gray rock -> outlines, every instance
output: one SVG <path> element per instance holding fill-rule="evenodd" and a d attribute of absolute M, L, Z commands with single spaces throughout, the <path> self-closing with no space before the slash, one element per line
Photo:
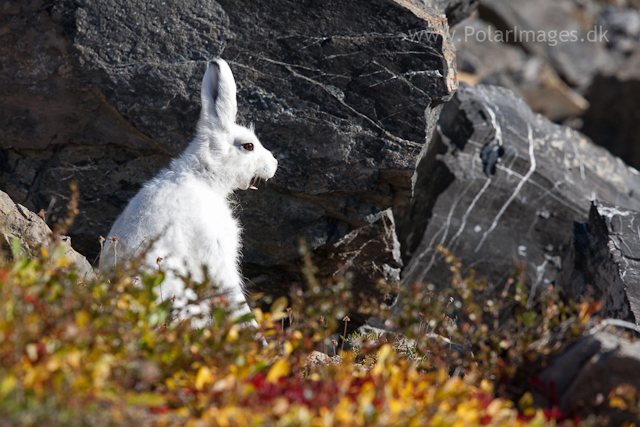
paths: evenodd
<path fill-rule="evenodd" d="M 402 264 L 400 245 L 397 239 L 394 219 L 391 209 L 385 211 L 383 216 L 372 224 L 354 230 L 329 247 L 322 247 L 317 250 L 315 255 L 316 265 L 322 277 L 332 277 L 338 280 L 345 276 L 351 285 L 354 298 L 349 305 L 350 317 L 358 324 L 364 323 L 369 317 L 365 314 L 358 314 L 356 310 L 368 302 L 373 306 L 382 303 L 390 305 L 395 301 Z"/>
<path fill-rule="evenodd" d="M 543 117 L 532 113 L 528 106 L 506 89 L 490 86 L 462 86 L 453 99 L 443 108 L 438 130 L 419 166 L 414 199 L 408 207 L 395 208 L 395 214 L 405 265 L 402 282 L 407 286 L 420 282 L 430 282 L 440 287 L 447 286 L 450 271 L 433 245 L 441 245 L 453 252 L 467 270 L 472 269 L 501 290 L 507 278 L 512 274 L 516 261 L 523 264 L 532 284 L 532 295 L 539 288 L 553 282 L 569 249 L 573 220 L 586 220 L 590 200 L 601 199 L 637 210 L 640 206 L 640 177 L 637 172 L 574 130 L 553 124 Z"/>
<path fill-rule="evenodd" d="M 625 385 L 640 388 L 640 379 L 637 374 L 640 369 L 640 341 L 632 342 L 605 332 L 599 332 L 585 337 L 556 359 L 540 375 L 540 392 L 554 399 L 548 404 L 559 404 L 560 411 L 572 417 L 577 416 L 583 419 L 594 414 L 603 420 L 609 419 L 608 425 L 622 425 L 623 421 L 638 422 L 637 414 L 618 410 L 609 406 L 610 393 L 618 386 Z"/>
<path fill-rule="evenodd" d="M 550 63 L 545 58 L 528 53 L 520 47 L 506 42 L 498 42 L 493 38 L 479 35 L 496 33 L 496 28 L 481 19 L 471 19 L 452 29 L 459 69 L 463 71 L 459 77 L 460 81 L 472 84 L 480 83 L 503 86 L 510 89 L 525 100 L 533 111 L 544 115 L 553 121 L 560 121 L 568 118 L 582 115 L 590 105 L 585 99 L 562 80 Z"/>
<path fill-rule="evenodd" d="M 525 0 L 483 0 L 478 8 L 479 16 L 484 20 L 493 24 L 494 28 L 503 32 L 505 41 L 522 47 L 526 52 L 548 60 L 557 71 L 570 85 L 583 88 L 587 86 L 606 61 L 605 47 L 606 39 L 593 31 L 594 27 L 585 18 L 585 8 L 570 0 L 547 0 L 535 2 L 529 2 Z M 560 39 L 560 31 L 567 31 L 566 36 Z M 511 31 L 511 35 L 508 39 L 506 31 Z"/>
<path fill-rule="evenodd" d="M 588 223 L 574 223 L 573 244 L 566 260 L 560 282 L 568 296 L 577 301 L 587 296 L 604 303 L 599 315 L 640 323 L 640 260 L 637 255 L 640 250 L 640 236 L 637 228 L 640 221 L 638 212 L 625 209 L 604 202 L 594 201 L 591 205 Z"/>
<path fill-rule="evenodd" d="M 4 2 L 0 25 L 13 30 L 1 34 L 0 50 L 3 78 L 0 86 L 0 190 L 6 191 L 13 200 L 36 212 L 46 209 L 48 222 L 53 225 L 66 216 L 66 203 L 71 193 L 69 183 L 74 180 L 79 183 L 81 212 L 70 232 L 76 247 L 91 257 L 97 255 L 99 248 L 98 236 L 107 233 L 113 220 L 143 182 L 149 179 L 170 160 L 169 152 L 133 126 L 109 103 L 101 89 L 80 77 L 72 46 L 72 36 L 75 31 L 75 5 L 61 2 L 42 9 L 37 3 Z"/>
<path fill-rule="evenodd" d="M 221 54 L 230 34 L 228 16 L 215 0 L 144 2 L 117 0 L 102 1 L 98 4 L 88 0 L 79 0 L 65 6 L 54 7 L 51 14 L 54 20 L 68 13 L 74 15 L 72 49 L 83 83 L 100 88 L 109 104 L 131 125 L 173 155 L 177 155 L 185 148 L 195 131 L 193 124 L 199 113 L 200 87 L 205 62 L 209 59 Z"/>
<path fill-rule="evenodd" d="M 324 270 L 334 272 L 348 259 L 348 236 L 369 236 L 388 251 L 375 258 L 358 258 L 359 274 L 377 274 L 364 280 L 371 287 L 379 278 L 392 277 L 399 267 L 394 244 L 385 227 L 390 207 L 410 203 L 415 167 L 423 155 L 442 106 L 456 88 L 454 51 L 444 13 L 453 21 L 469 13 L 474 1 L 360 0 L 346 3 L 335 0 L 314 2 L 199 0 L 158 2 L 65 0 L 41 8 L 34 4 L 6 3 L 0 24 L 13 29 L 0 35 L 0 58 L 6 77 L 0 85 L 0 188 L 31 209 L 48 208 L 51 222 L 63 216 L 71 179 L 80 183 L 80 212 L 70 233 L 77 247 L 90 256 L 98 255 L 99 240 L 135 192 L 183 149 L 192 137 L 199 111 L 199 85 L 207 59 L 220 55 L 230 62 L 238 84 L 239 118 L 254 125 L 261 140 L 277 157 L 281 165 L 277 176 L 258 192 L 237 194 L 244 231 L 244 271 L 249 280 L 266 292 L 284 293 L 298 277 L 298 246 L 300 238 L 337 264 Z"/>
<path fill-rule="evenodd" d="M 640 40 L 640 12 L 635 8 L 622 8 L 611 5 L 603 10 L 601 14 L 597 17 L 597 24 L 603 27 L 603 30 L 607 31 L 607 46 L 610 52 L 614 54 L 628 54 L 634 51 Z"/>
<path fill-rule="evenodd" d="M 453 26 L 469 17 L 476 9 L 479 3 L 479 0 L 435 0 L 434 2 L 436 7 L 440 8 L 447 16 L 449 25 Z"/>
<path fill-rule="evenodd" d="M 458 63 L 462 71 L 460 81 L 504 86 L 512 90 L 524 99 L 534 111 L 545 115 L 553 121 L 565 123 L 581 131 L 596 143 L 603 146 L 632 166 L 640 169 L 640 153 L 637 100 L 639 96 L 640 42 L 640 13 L 635 3 L 621 1 L 605 4 L 598 1 L 546 0 L 537 2 L 496 0 L 485 0 L 478 6 L 479 18 L 467 21 L 454 28 Z"/>
<path fill-rule="evenodd" d="M 0 233 L 4 242 L 0 242 L 0 248 L 8 250 L 14 238 L 19 240 L 23 256 L 32 257 L 36 256 L 41 248 L 50 247 L 55 240 L 50 229 L 42 218 L 21 205 L 16 203 L 5 193 L 0 191 Z M 71 242 L 69 236 L 60 236 L 57 243 L 67 247 L 65 254 L 72 262 L 82 277 L 89 278 L 94 276 L 93 270 L 88 261 L 71 247 Z"/>

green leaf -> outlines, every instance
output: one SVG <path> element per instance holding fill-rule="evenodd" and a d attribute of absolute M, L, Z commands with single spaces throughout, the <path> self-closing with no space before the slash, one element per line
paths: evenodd
<path fill-rule="evenodd" d="M 221 307 L 215 307 L 214 309 L 213 307 L 211 314 L 214 320 L 216 325 L 221 325 L 228 315 L 227 310 Z"/>
<path fill-rule="evenodd" d="M 234 324 L 249 322 L 255 319 L 255 316 L 252 314 L 254 313 L 246 313 L 234 319 Z"/>
<path fill-rule="evenodd" d="M 269 366 L 267 362 L 263 360 L 259 361 L 252 366 L 252 373 L 254 373 L 254 374 L 262 371 Z"/>
<path fill-rule="evenodd" d="M 20 239 L 16 237 L 12 237 L 11 240 L 10 247 L 11 245 L 11 252 L 14 259 L 18 259 L 20 256 L 22 251 L 22 247 Z"/>
<path fill-rule="evenodd" d="M 528 312 L 523 313 L 523 322 L 525 326 L 525 327 L 529 328 L 533 326 L 537 316 L 535 312 L 528 311 Z"/>
<path fill-rule="evenodd" d="M 159 273 L 154 276 L 152 289 L 154 289 L 158 287 L 164 280 L 165 278 L 165 274 L 161 272 L 162 273 Z"/>
<path fill-rule="evenodd" d="M 131 393 L 127 395 L 126 400 L 129 405 L 147 406 L 150 407 L 161 406 L 165 404 L 165 399 L 161 396 L 151 393 L 145 393 L 135 394 Z"/>

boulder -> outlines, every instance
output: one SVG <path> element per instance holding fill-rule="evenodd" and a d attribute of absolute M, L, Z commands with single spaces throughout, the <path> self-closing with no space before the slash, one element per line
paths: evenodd
<path fill-rule="evenodd" d="M 569 124 L 634 167 L 640 168 L 640 152 L 637 102 L 640 85 L 640 12 L 635 2 L 621 1 L 604 3 L 596 0 L 575 1 L 567 0 L 544 0 L 535 2 L 498 0 L 484 0 L 478 8 L 477 18 L 463 22 L 452 29 L 457 51 L 457 61 L 463 73 L 461 81 L 499 85 L 509 88 L 526 100 L 534 111 L 545 115 L 553 121 Z"/>
<path fill-rule="evenodd" d="M 502 34 L 495 27 L 483 20 L 477 18 L 468 20 L 452 29 L 459 69 L 463 72 L 459 80 L 473 84 L 479 83 L 497 85 L 509 88 L 526 101 L 533 111 L 544 115 L 553 121 L 561 121 L 584 114 L 589 106 L 589 102 L 561 78 L 548 59 L 527 52 L 519 46 L 496 40 L 498 34 Z"/>
<path fill-rule="evenodd" d="M 2 32 L 0 47 L 3 79 L 0 88 L 0 186 L 18 202 L 36 211 L 47 207 L 50 222 L 63 216 L 70 181 L 77 181 L 80 189 L 79 214 L 70 233 L 79 249 L 91 257 L 99 252 L 99 241 L 136 191 L 186 146 L 193 135 L 199 111 L 200 81 L 208 59 L 220 55 L 230 63 L 238 84 L 239 118 L 254 125 L 258 136 L 280 161 L 277 177 L 257 192 L 237 194 L 244 230 L 244 275 L 260 289 L 269 293 L 286 293 L 291 283 L 297 281 L 300 239 L 335 263 L 322 270 L 333 273 L 346 265 L 357 265 L 358 274 L 367 274 L 366 279 L 354 279 L 372 287 L 378 280 L 396 276 L 399 263 L 389 208 L 410 203 L 416 166 L 423 155 L 443 104 L 457 87 L 454 48 L 448 35 L 448 19 L 454 22 L 469 14 L 476 1 L 360 0 L 346 3 L 335 0 L 316 2 L 200 0 L 152 2 L 116 0 L 67 0 L 51 3 L 34 0 L 26 2 L 4 2 L 0 24 L 11 31 Z M 349 261 L 354 244 L 365 244 L 369 238 L 385 253 L 362 252 L 355 263 Z"/>
<path fill-rule="evenodd" d="M 620 403 L 630 398 L 636 401 L 632 393 L 629 397 L 630 386 L 640 390 L 640 379 L 637 374 L 640 367 L 640 341 L 633 342 L 606 332 L 595 332 L 587 335 L 554 360 L 551 365 L 540 373 L 537 391 L 551 398 L 547 405 L 558 405 L 560 410 L 566 415 L 583 419 L 595 414 L 603 425 L 623 425 L 624 421 L 638 423 L 638 414 L 626 410 Z M 617 396 L 618 404 L 612 404 Z M 623 392 L 626 387 L 627 393 Z"/>
<path fill-rule="evenodd" d="M 545 0 L 537 2 L 529 2 L 525 0 L 484 0 L 478 8 L 480 18 L 492 24 L 495 29 L 503 32 L 505 42 L 520 46 L 526 52 L 548 60 L 556 71 L 572 86 L 582 88 L 587 86 L 606 61 L 605 47 L 606 38 L 594 28 L 595 24 L 594 14 L 600 9 L 596 3 L 588 1 L 582 6 L 570 0 Z M 561 31 L 566 31 L 565 37 L 561 37 Z M 511 31 L 510 37 L 506 31 Z"/>
<path fill-rule="evenodd" d="M 605 66 L 585 90 L 585 96 L 591 106 L 582 117 L 583 121 L 582 131 L 597 143 L 605 147 L 634 167 L 640 168 L 640 114 L 637 107 L 637 100 L 640 95 L 640 14 L 637 7 L 619 8 L 608 5 L 597 18 L 597 24 L 609 33 L 607 47 L 608 59 Z"/>
<path fill-rule="evenodd" d="M 580 300 L 589 297 L 602 302 L 601 316 L 631 321 L 635 323 L 640 322 L 640 260 L 637 255 L 640 251 L 640 235 L 638 231 L 640 213 L 603 202 L 593 200 L 587 223 L 579 222 L 574 223 L 573 242 L 566 260 L 559 282 L 568 296 L 575 300 Z"/>
<path fill-rule="evenodd" d="M 440 11 L 445 13 L 448 19 L 449 26 L 453 26 L 469 17 L 476 9 L 480 1 L 478 0 L 434 0 L 433 2 L 435 7 L 439 9 Z"/>
<path fill-rule="evenodd" d="M 523 265 L 532 285 L 531 295 L 539 288 L 554 282 L 571 245 L 573 221 L 586 221 L 590 200 L 598 199 L 633 209 L 640 209 L 640 177 L 638 172 L 572 129 L 554 124 L 542 116 L 534 114 L 525 102 L 506 89 L 493 86 L 464 86 L 444 108 L 439 121 L 439 128 L 418 167 L 415 196 L 410 205 L 398 208 L 394 211 L 405 264 L 402 281 L 405 286 L 426 282 L 432 283 L 441 288 L 447 285 L 450 271 L 433 245 L 442 245 L 459 258 L 466 272 L 471 268 L 501 290 L 518 262 Z"/>
<path fill-rule="evenodd" d="M 602 74 L 595 77 L 585 94 L 586 99 L 590 102 L 591 107 L 587 110 L 583 117 L 582 131 L 597 143 L 603 146 L 636 168 L 640 168 L 640 113 L 637 102 L 640 96 L 640 45 L 636 52 L 629 57 L 627 65 L 613 74 Z"/>
<path fill-rule="evenodd" d="M 0 232 L 3 240 L 0 244 L 0 249 L 9 250 L 13 239 L 19 239 L 22 256 L 34 257 L 41 248 L 50 247 L 54 239 L 51 230 L 47 225 L 42 217 L 32 212 L 23 206 L 14 202 L 6 193 L 0 191 Z M 71 242 L 69 236 L 59 236 L 58 243 L 66 247 L 65 255 L 70 259 L 82 277 L 93 277 L 93 270 L 88 261 L 71 247 Z"/>

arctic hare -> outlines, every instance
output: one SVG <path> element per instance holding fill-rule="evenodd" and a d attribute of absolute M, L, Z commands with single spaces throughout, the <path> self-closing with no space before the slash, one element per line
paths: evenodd
<path fill-rule="evenodd" d="M 173 160 L 170 166 L 144 185 L 140 192 L 134 197 L 112 227 L 102 254 L 102 260 L 111 264 L 122 257 L 130 257 L 153 241 L 152 247 L 146 255 L 145 262 L 149 269 L 157 269 L 156 258 L 162 258 L 161 266 L 167 273 L 164 281 L 156 292 L 159 299 L 174 298 L 174 307 L 180 310 L 179 317 L 185 319 L 202 312 L 208 318 L 209 308 L 208 303 L 190 304 L 197 297 L 177 276 L 189 273 L 196 282 L 204 280 L 202 267 L 205 266 L 212 281 L 224 291 L 229 302 L 238 307 L 237 315 L 249 312 L 243 291 L 243 280 L 239 271 L 240 227 L 227 200 L 235 189 L 256 189 L 255 185 L 258 179 L 267 180 L 275 175 L 278 161 L 262 145 L 252 130 L 235 123 L 237 108 L 235 80 L 228 65 L 223 59 L 216 59 L 209 63 L 202 84 L 201 93 L 202 107 L 195 138 L 180 157 Z"/>

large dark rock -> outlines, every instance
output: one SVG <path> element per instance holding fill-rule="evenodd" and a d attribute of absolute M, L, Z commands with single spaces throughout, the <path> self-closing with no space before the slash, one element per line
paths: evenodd
<path fill-rule="evenodd" d="M 640 379 L 637 374 L 640 369 L 640 341 L 631 342 L 610 333 L 594 331 L 583 338 L 562 355 L 556 358 L 550 366 L 541 372 L 538 383 L 539 392 L 553 399 L 544 403 L 550 406 L 558 405 L 561 411 L 568 416 L 584 419 L 596 414 L 603 425 L 621 425 L 625 422 L 638 422 L 638 414 L 610 404 L 610 400 L 615 396 L 617 387 L 622 386 L 631 387 L 636 389 L 640 388 Z M 625 398 L 625 393 L 618 393 L 617 396 Z"/>
<path fill-rule="evenodd" d="M 149 179 L 170 160 L 170 152 L 135 127 L 107 100 L 105 91 L 82 77 L 73 45 L 75 30 L 76 6 L 65 3 L 48 4 L 39 1 L 5 2 L 0 17 L 1 27 L 7 29 L 0 37 L 0 59 L 2 77 L 0 87 L 0 190 L 6 191 L 12 199 L 34 211 L 47 210 L 49 224 L 53 224 L 66 214 L 66 205 L 71 193 L 69 182 L 78 180 L 81 195 L 80 212 L 71 233 L 75 246 L 93 260 L 99 249 L 98 235 L 106 235 L 114 218 L 118 215 L 126 201 L 135 195 L 142 182 Z"/>
<path fill-rule="evenodd" d="M 583 117 L 584 123 L 581 130 L 597 143 L 607 148 L 614 154 L 621 157 L 629 164 L 640 169 L 640 110 L 637 102 L 640 96 L 640 46 L 637 51 L 628 61 L 626 67 L 611 75 L 600 75 L 595 78 L 585 94 L 591 105 Z"/>
<path fill-rule="evenodd" d="M 640 213 L 597 201 L 593 201 L 591 207 L 587 223 L 576 222 L 574 226 L 573 243 L 565 264 L 561 280 L 561 285 L 566 293 L 576 301 L 587 296 L 603 302 L 603 306 L 600 315 L 639 323 L 640 319 L 640 257 L 640 236 L 638 229 Z"/>
<path fill-rule="evenodd" d="M 323 268 L 329 276 L 348 263 L 350 247 L 346 242 L 355 231 L 359 242 L 370 238 L 387 252 L 357 258 L 359 265 L 374 264 L 358 270 L 370 285 L 400 268 L 388 208 L 410 202 L 415 168 L 424 152 L 442 106 L 456 88 L 453 45 L 447 36 L 447 12 L 453 22 L 471 11 L 475 1 L 360 0 L 346 3 L 339 1 L 227 1 L 200 0 L 153 2 L 114 0 L 100 1 L 72 0 L 50 3 L 36 1 L 5 3 L 0 25 L 10 30 L 1 32 L 0 55 L 3 78 L 0 88 L 0 188 L 31 209 L 47 208 L 52 222 L 63 215 L 70 180 L 77 180 L 81 191 L 80 214 L 70 232 L 78 248 L 92 258 L 99 251 L 98 236 L 106 234 L 114 220 L 135 192 L 188 144 L 198 119 L 200 82 L 208 58 L 220 55 L 230 62 L 238 83 L 239 118 L 254 124 L 259 138 L 279 159 L 280 169 L 275 179 L 255 193 L 238 195 L 244 232 L 244 274 L 262 290 L 283 294 L 296 277 L 299 239 L 336 263 Z"/>
<path fill-rule="evenodd" d="M 466 268 L 472 268 L 502 290 L 505 280 L 514 270 L 516 262 L 523 263 L 533 288 L 531 292 L 554 281 L 571 244 L 571 233 L 574 220 L 586 220 L 590 199 L 604 200 L 634 209 L 640 208 L 640 177 L 637 172 L 572 129 L 556 125 L 539 115 L 534 114 L 524 102 L 505 89 L 493 86 L 463 86 L 443 109 L 438 130 L 419 166 L 414 199 L 409 207 L 396 208 L 396 219 L 406 267 L 403 271 L 403 282 L 408 286 L 418 282 L 430 282 L 440 287 L 446 286 L 450 272 L 434 247 L 437 243 L 452 251 Z"/>

